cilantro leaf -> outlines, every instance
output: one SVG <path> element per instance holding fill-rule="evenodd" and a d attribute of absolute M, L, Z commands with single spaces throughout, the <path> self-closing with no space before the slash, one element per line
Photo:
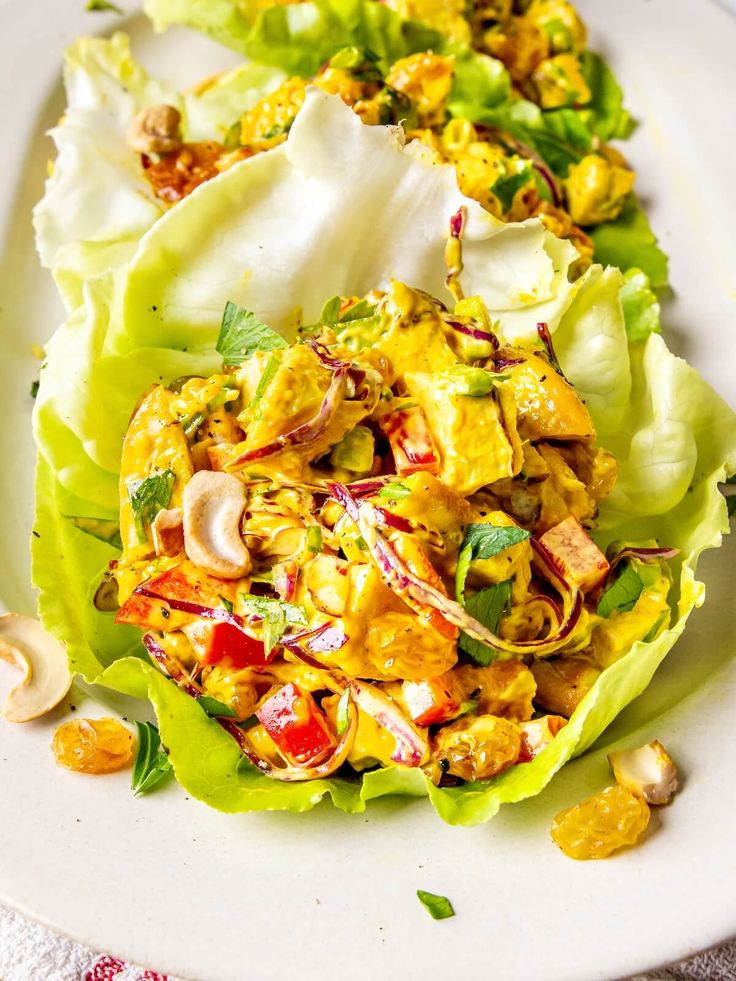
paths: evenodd
<path fill-rule="evenodd" d="M 423 890 L 417 890 L 417 897 L 433 919 L 438 920 L 448 918 L 454 916 L 455 912 L 450 902 L 446 897 L 430 893 Z"/>
<path fill-rule="evenodd" d="M 145 526 L 153 521 L 158 513 L 169 505 L 176 477 L 173 471 L 167 469 L 150 474 L 141 480 L 133 480 L 128 482 L 128 491 L 139 540 L 142 544 L 146 539 Z"/>
<path fill-rule="evenodd" d="M 136 722 L 138 733 L 138 746 L 136 758 L 133 770 L 131 786 L 136 796 L 143 795 L 151 791 L 166 779 L 172 772 L 172 766 L 162 746 L 158 730 L 153 724 Z"/>
<path fill-rule="evenodd" d="M 237 717 L 237 713 L 228 705 L 210 696 L 202 695 L 197 701 L 209 717 L 228 717 L 230 718 Z"/>
<path fill-rule="evenodd" d="M 246 615 L 260 618 L 263 622 L 262 626 L 261 639 L 264 645 L 265 653 L 268 654 L 279 641 L 290 624 L 307 625 L 307 618 L 305 612 L 301 607 L 272 598 L 247 596 L 243 598 L 243 611 Z"/>
<path fill-rule="evenodd" d="M 644 588 L 644 583 L 639 573 L 632 563 L 628 562 L 611 585 L 604 591 L 597 604 L 596 613 L 600 616 L 608 618 L 614 611 L 625 612 L 632 610 Z"/>
<path fill-rule="evenodd" d="M 492 192 L 498 199 L 505 214 L 511 207 L 516 192 L 528 182 L 530 178 L 530 167 L 526 167 L 520 171 L 509 175 L 499 177 L 491 187 Z"/>
<path fill-rule="evenodd" d="M 530 532 L 516 526 L 498 526 L 485 523 L 474 523 L 469 525 L 459 553 L 455 580 L 456 598 L 463 603 L 465 583 L 471 562 L 477 559 L 488 559 L 513 546 L 532 537 Z"/>
<path fill-rule="evenodd" d="M 286 347 L 287 343 L 281 336 L 257 318 L 255 314 L 229 301 L 225 307 L 216 349 L 223 357 L 223 365 L 228 366 L 239 366 L 256 351 L 270 351 Z"/>
<path fill-rule="evenodd" d="M 467 611 L 477 620 L 493 632 L 497 631 L 502 616 L 509 607 L 513 580 L 509 579 L 489 587 L 483 589 L 468 599 L 466 606 Z M 459 640 L 460 649 L 478 663 L 486 667 L 496 658 L 497 652 L 492 648 L 461 632 Z"/>

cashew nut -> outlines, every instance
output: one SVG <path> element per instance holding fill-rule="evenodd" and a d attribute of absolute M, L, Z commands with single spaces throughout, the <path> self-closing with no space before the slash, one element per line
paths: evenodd
<path fill-rule="evenodd" d="M 151 526 L 154 547 L 157 555 L 176 556 L 184 547 L 183 514 L 181 507 L 171 509 L 164 509 L 158 512 Z"/>
<path fill-rule="evenodd" d="M 147 107 L 135 116 L 129 126 L 126 134 L 128 145 L 133 149 L 144 154 L 154 153 L 159 154 L 172 152 L 181 148 L 182 144 L 180 129 L 181 114 L 175 107 L 163 104 Z"/>
<path fill-rule="evenodd" d="M 240 533 L 240 520 L 246 505 L 246 488 L 234 474 L 210 471 L 198 471 L 183 489 L 183 518 L 185 550 L 188 558 L 201 569 L 214 576 L 225 579 L 237 579 L 247 574 L 251 567 L 250 555 Z"/>
<path fill-rule="evenodd" d="M 677 767 L 667 753 L 664 747 L 657 739 L 635 749 L 614 751 L 608 757 L 609 763 L 618 784 L 643 797 L 649 804 L 660 805 L 668 803 L 678 787 L 678 776 Z"/>
<path fill-rule="evenodd" d="M 38 620 L 12 613 L 0 617 L 0 657 L 14 665 L 24 672 L 23 680 L 7 696 L 2 711 L 3 717 L 12 722 L 27 722 L 47 713 L 63 700 L 69 690 L 72 681 L 64 646 L 47 632 Z"/>

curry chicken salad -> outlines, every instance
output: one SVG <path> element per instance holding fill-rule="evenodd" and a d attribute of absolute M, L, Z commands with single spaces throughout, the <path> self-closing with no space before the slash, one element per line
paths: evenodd
<path fill-rule="evenodd" d="M 456 57 L 428 51 L 405 56 L 383 71 L 375 55 L 364 49 L 349 46 L 336 53 L 311 80 L 292 76 L 236 119 L 223 141 L 186 142 L 182 140 L 179 110 L 166 104 L 149 106 L 136 117 L 128 131 L 128 144 L 140 153 L 145 174 L 157 197 L 172 206 L 201 184 L 239 161 L 283 144 L 304 102 L 308 84 L 338 96 L 368 125 L 402 124 L 408 140 L 422 142 L 435 162 L 454 165 L 460 190 L 502 221 L 519 221 L 538 216 L 556 236 L 570 239 L 580 253 L 572 271 L 578 275 L 593 262 L 594 242 L 588 233 L 593 227 L 619 218 L 636 178 L 619 151 L 597 139 L 590 153 L 582 153 L 560 180 L 539 154 L 504 130 L 449 113 Z M 547 59 L 527 81 L 524 93 L 533 96 L 544 108 L 585 107 L 592 95 L 577 67 L 577 55 L 569 51 Z M 543 31 L 530 20 L 536 8 L 534 4 L 527 15 L 513 20 L 530 24 L 538 34 Z M 574 49 L 576 33 L 564 34 Z"/>
<path fill-rule="evenodd" d="M 439 786 L 486 779 L 529 761 L 552 741 L 601 672 L 642 639 L 652 639 L 669 624 L 667 559 L 676 553 L 653 542 L 619 543 L 603 555 L 591 536 L 599 505 L 616 483 L 617 461 L 597 440 L 587 408 L 559 368 L 546 325 L 538 325 L 538 344 L 507 344 L 478 298 L 460 299 L 452 313 L 426 294 L 395 281 L 386 292 L 328 301 L 317 324 L 303 327 L 297 343 L 288 343 L 244 309 L 228 303 L 218 343 L 224 368 L 212 377 L 185 377 L 144 393 L 125 435 L 120 483 L 120 526 L 123 550 L 96 594 L 97 606 L 117 609 L 116 622 L 141 627 L 150 658 L 233 736 L 250 762 L 273 779 L 295 781 L 386 766 L 422 767 Z"/>

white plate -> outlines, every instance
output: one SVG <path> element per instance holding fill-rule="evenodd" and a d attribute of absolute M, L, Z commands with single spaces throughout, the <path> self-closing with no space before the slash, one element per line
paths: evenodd
<path fill-rule="evenodd" d="M 731 569 L 736 552 L 732 544 L 702 563 L 709 598 L 643 698 L 620 717 L 594 752 L 567 767 L 540 798 L 505 810 L 490 825 L 472 830 L 447 828 L 424 801 L 378 802 L 364 816 L 348 817 L 323 805 L 307 815 L 265 814 L 226 817 L 190 800 L 174 787 L 138 801 L 128 791 L 129 774 L 89 779 L 56 769 L 48 747 L 56 718 L 21 727 L 0 724 L 1 900 L 84 943 L 166 971 L 206 981 L 254 978 L 468 977 L 593 979 L 621 976 L 688 955 L 736 933 L 734 906 L 736 771 L 732 732 L 736 706 L 735 625 Z M 590 0 L 580 6 L 625 84 L 630 105 L 646 122 L 630 145 L 641 191 L 671 259 L 676 296 L 667 306 L 668 337 L 726 396 L 733 393 L 734 358 L 730 327 L 736 313 L 732 105 L 736 22 L 714 4 L 672 0 L 624 0 L 616 4 Z M 42 135 L 62 109 L 58 72 L 62 47 L 78 34 L 120 26 L 132 31 L 149 67 L 187 82 L 233 59 L 218 49 L 180 31 L 152 42 L 141 19 L 82 13 L 83 2 L 4 0 L 0 38 L 0 105 L 5 131 L 0 166 L 0 240 L 5 248 L 0 284 L 0 593 L 7 608 L 32 611 L 27 559 L 31 514 L 30 382 L 38 370 L 29 346 L 46 338 L 62 313 L 47 276 L 37 267 L 28 213 L 40 193 L 50 144 Z M 673 806 L 654 818 L 660 826 L 644 845 L 607 862 L 577 864 L 562 857 L 547 836 L 552 815 L 609 780 L 604 751 L 618 738 L 630 745 L 655 735 L 664 741 L 683 768 L 686 785 Z M 458 914 L 453 920 L 435 924 L 414 898 L 418 887 L 450 896 Z"/>

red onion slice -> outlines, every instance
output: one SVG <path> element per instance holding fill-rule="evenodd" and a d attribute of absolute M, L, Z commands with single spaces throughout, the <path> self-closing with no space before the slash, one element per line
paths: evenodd
<path fill-rule="evenodd" d="M 148 587 L 144 583 L 133 591 L 145 597 L 161 601 L 167 605 L 171 610 L 185 613 L 205 619 L 229 623 L 241 629 L 245 626 L 243 618 L 220 607 L 214 608 L 191 602 L 168 597 Z"/>
<path fill-rule="evenodd" d="M 143 643 L 151 657 L 164 669 L 165 673 L 189 695 L 197 700 L 202 694 L 200 687 L 193 682 L 181 663 L 174 657 L 168 654 L 154 639 L 150 634 L 145 634 L 142 639 Z"/>
<path fill-rule="evenodd" d="M 347 365 L 343 364 L 335 370 L 330 384 L 316 416 L 300 426 L 278 437 L 270 443 L 258 448 L 247 451 L 228 463 L 226 470 L 231 471 L 272 455 L 292 446 L 304 446 L 315 441 L 324 433 L 339 407 L 344 395 L 348 373 Z"/>
<path fill-rule="evenodd" d="M 655 564 L 662 561 L 673 559 L 679 554 L 680 550 L 672 547 L 647 547 L 627 546 L 622 549 L 611 559 L 610 566 L 610 572 L 622 561 L 629 559 L 635 559 L 646 564 Z"/>
<path fill-rule="evenodd" d="M 391 698 L 379 689 L 367 683 L 354 680 L 349 684 L 360 709 L 373 718 L 377 723 L 388 731 L 396 739 L 396 747 L 390 759 L 397 764 L 409 767 L 419 767 L 428 756 L 428 740 L 404 716 L 399 707 Z"/>
<path fill-rule="evenodd" d="M 446 318 L 446 323 L 456 332 L 472 338 L 476 340 L 490 342 L 494 350 L 498 350 L 500 343 L 495 334 L 484 330 L 480 328 L 475 328 L 452 319 Z"/>

